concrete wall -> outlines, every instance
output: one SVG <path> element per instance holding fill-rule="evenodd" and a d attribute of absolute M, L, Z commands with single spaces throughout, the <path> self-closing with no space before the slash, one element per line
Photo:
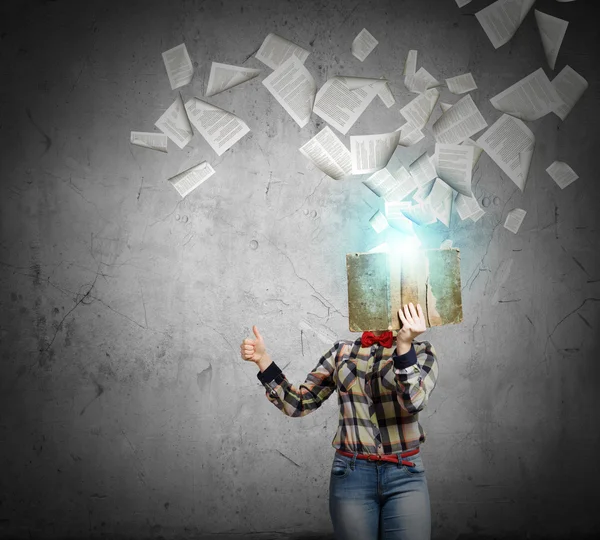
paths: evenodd
<path fill-rule="evenodd" d="M 321 86 L 332 75 L 388 76 L 397 104 L 388 111 L 377 98 L 347 135 L 392 131 L 403 122 L 398 110 L 412 98 L 401 82 L 407 49 L 419 49 L 419 63 L 439 79 L 471 71 L 480 87 L 471 94 L 490 126 L 500 116 L 488 99 L 541 66 L 553 78 L 567 63 L 588 79 L 591 86 L 565 122 L 551 114 L 528 125 L 538 138 L 531 173 L 523 193 L 483 154 L 474 176 L 474 193 L 487 212 L 478 223 L 462 222 L 454 212 L 449 230 L 439 223 L 418 232 L 427 248 L 449 238 L 461 249 L 464 323 L 430 330 L 425 335 L 437 348 L 441 364 L 440 381 L 421 420 L 429 436 L 423 450 L 432 498 L 434 538 L 582 538 L 599 532 L 598 306 L 600 291 L 598 188 L 598 32 L 589 2 L 562 3 L 538 0 L 536 8 L 571 21 L 554 72 L 547 68 L 532 11 L 510 43 L 495 51 L 472 13 L 491 2 L 478 0 L 460 10 L 452 0 L 358 1 L 56 1 L 4 1 L 0 8 L 1 82 L 0 405 L 0 538 L 289 538 L 331 537 L 327 493 L 337 415 L 335 397 L 305 419 L 288 419 L 266 400 L 254 366 L 239 357 L 239 344 L 257 324 L 274 359 L 293 382 L 300 382 L 335 338 L 357 338 L 348 329 L 345 253 L 369 250 L 383 240 L 367 223 L 383 202 L 356 178 L 337 182 L 317 171 L 297 150 L 326 124 L 316 116 L 301 130 L 259 82 L 271 71 L 252 56 L 268 32 L 275 31 L 312 51 L 305 64 Z M 181 89 L 183 97 L 202 96 L 212 60 L 264 69 L 260 77 L 210 101 L 241 116 L 253 130 L 220 158 L 198 134 L 183 151 L 170 144 L 168 155 L 129 146 L 130 130 L 154 131 L 153 123 L 174 100 L 160 53 L 184 41 L 197 67 L 193 83 Z M 183 201 L 166 179 L 205 159 L 218 173 Z M 544 171 L 556 158 L 570 163 L 581 178 L 562 191 Z M 380 41 L 364 64 L 350 54 L 351 41 L 364 26 Z M 529 212 L 516 236 L 502 226 L 507 213 L 517 206 Z M 434 151 L 431 136 L 408 152 Z M 441 101 L 458 101 L 444 88 Z"/>

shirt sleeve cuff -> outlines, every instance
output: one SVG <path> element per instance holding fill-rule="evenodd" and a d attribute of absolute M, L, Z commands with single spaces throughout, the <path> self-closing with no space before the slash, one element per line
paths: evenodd
<path fill-rule="evenodd" d="M 412 342 L 409 351 L 401 355 L 397 355 L 395 351 L 393 354 L 393 361 L 395 369 L 405 369 L 414 365 L 417 364 L 417 356 Z"/>
<path fill-rule="evenodd" d="M 272 381 L 279 375 L 282 373 L 281 369 L 273 361 L 263 372 L 259 371 L 257 373 L 257 377 L 261 383 L 268 383 Z"/>

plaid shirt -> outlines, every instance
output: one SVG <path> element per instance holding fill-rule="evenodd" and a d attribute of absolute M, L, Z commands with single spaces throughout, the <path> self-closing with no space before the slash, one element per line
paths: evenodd
<path fill-rule="evenodd" d="M 425 441 L 425 434 L 418 420 L 418 414 L 425 406 L 429 395 L 435 386 L 438 373 L 437 357 L 433 346 L 427 341 L 413 343 L 409 351 L 402 355 L 396 355 L 396 344 L 389 348 L 376 344 L 371 347 L 361 347 L 361 338 L 354 340 L 339 340 L 321 357 L 316 366 L 299 386 L 293 386 L 274 362 L 256 375 L 266 389 L 266 398 L 286 415 L 292 417 L 300 417 L 315 411 L 337 388 L 339 409 L 339 425 L 332 442 L 334 448 L 353 452 L 369 454 L 387 454 L 400 452 L 417 447 Z"/>

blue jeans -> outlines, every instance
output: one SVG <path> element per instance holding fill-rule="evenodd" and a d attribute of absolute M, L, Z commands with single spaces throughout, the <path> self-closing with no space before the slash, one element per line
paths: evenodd
<path fill-rule="evenodd" d="M 329 510 L 336 540 L 430 540 L 431 526 L 430 502 L 425 472 L 420 453 L 405 459 L 414 463 L 414 467 L 390 462 L 370 461 L 344 456 L 336 452 L 331 469 L 329 491 Z"/>

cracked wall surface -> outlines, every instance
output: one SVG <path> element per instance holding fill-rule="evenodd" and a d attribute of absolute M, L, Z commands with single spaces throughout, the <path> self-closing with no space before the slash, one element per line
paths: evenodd
<path fill-rule="evenodd" d="M 439 80 L 471 71 L 479 86 L 471 95 L 490 126 L 500 116 L 488 99 L 543 65 L 551 80 L 567 63 L 590 82 L 588 90 L 563 123 L 553 113 L 527 125 L 537 136 L 532 168 L 522 193 L 484 153 L 473 172 L 473 191 L 486 214 L 475 224 L 453 213 L 449 229 L 438 223 L 418 230 L 425 248 L 436 248 L 448 237 L 461 252 L 463 323 L 429 329 L 423 337 L 435 345 L 440 361 L 439 384 L 420 417 L 428 436 L 422 451 L 431 494 L 434 538 L 586 538 L 598 533 L 599 378 L 598 345 L 600 278 L 597 148 L 599 36 L 589 3 L 539 0 L 534 7 L 570 22 L 554 71 L 548 70 L 532 10 L 510 43 L 495 51 L 473 14 L 491 1 L 476 0 L 460 10 L 452 0 L 356 1 L 140 1 L 8 0 L 1 3 L 0 200 L 0 538 L 273 538 L 331 538 L 327 491 L 338 415 L 335 396 L 305 418 L 287 418 L 268 402 L 253 365 L 239 358 L 239 345 L 256 323 L 271 355 L 292 382 L 300 383 L 335 339 L 360 337 L 348 330 L 345 253 L 368 251 L 382 241 L 367 221 L 384 203 L 356 178 L 336 182 L 316 169 L 297 149 L 327 125 L 315 114 L 302 130 L 260 83 L 271 71 L 253 56 L 268 32 L 276 32 L 312 51 L 305 64 L 320 86 L 333 75 L 387 76 L 397 103 L 389 110 L 376 98 L 345 138 L 336 133 L 349 148 L 349 135 L 391 132 L 404 122 L 398 110 L 414 97 L 403 86 L 402 70 L 408 49 L 419 50 L 418 63 Z M 209 100 L 243 118 L 252 131 L 219 157 L 197 133 L 183 151 L 170 144 L 167 155 L 129 145 L 130 130 L 149 131 L 174 99 L 160 53 L 184 41 L 196 67 L 193 83 L 180 89 L 184 97 L 203 96 L 212 61 L 262 69 L 261 76 Z M 166 179 L 206 159 L 217 173 L 183 200 Z M 556 159 L 569 163 L 581 178 L 562 191 L 544 171 Z M 350 54 L 351 42 L 364 26 L 380 43 L 362 64 Z M 502 227 L 507 213 L 517 206 L 529 212 L 517 235 Z M 434 146 L 431 136 L 408 150 L 408 162 Z M 443 89 L 441 102 L 459 100 Z"/>

